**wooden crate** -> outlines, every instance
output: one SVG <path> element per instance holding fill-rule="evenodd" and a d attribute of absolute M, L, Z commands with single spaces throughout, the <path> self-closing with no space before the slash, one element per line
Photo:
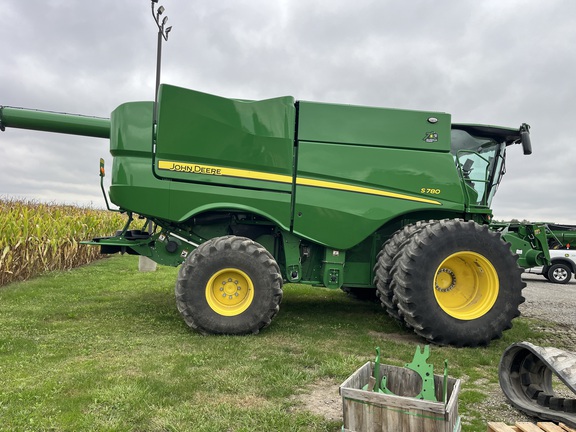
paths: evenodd
<path fill-rule="evenodd" d="M 501 422 L 488 422 L 488 432 L 576 432 L 576 430 L 562 423 L 557 424 L 550 422 L 539 422 L 535 424 L 528 422 L 516 422 L 513 427 Z"/>
<path fill-rule="evenodd" d="M 367 362 L 344 382 L 340 387 L 343 404 L 344 431 L 351 432 L 382 432 L 386 431 L 395 432 L 461 432 L 461 424 L 458 412 L 458 397 L 460 389 L 460 380 L 448 377 L 447 394 L 447 403 L 427 401 L 413 398 L 422 390 L 421 377 L 414 371 L 404 368 L 380 364 L 381 375 L 387 376 L 387 386 L 395 395 L 383 394 L 362 390 L 373 374 L 374 362 Z M 443 375 L 434 375 L 436 394 L 437 400 L 442 401 Z"/>

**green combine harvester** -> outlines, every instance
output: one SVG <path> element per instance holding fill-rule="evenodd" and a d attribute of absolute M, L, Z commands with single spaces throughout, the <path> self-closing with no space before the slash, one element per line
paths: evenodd
<path fill-rule="evenodd" d="M 505 172 L 506 151 L 510 145 L 521 144 L 525 155 L 532 153 L 528 124 L 515 128 L 452 123 L 450 114 L 299 101 L 290 96 L 258 101 L 230 99 L 170 85 L 160 85 L 156 101 L 123 103 L 106 119 L 8 107 L 0 107 L 0 128 L 19 128 L 109 138 L 113 161 L 109 198 L 127 217 L 126 225 L 113 236 L 96 238 L 86 243 L 99 246 L 105 255 L 118 252 L 142 255 L 164 265 L 181 266 L 176 284 L 176 304 L 187 325 L 204 334 L 255 334 L 268 325 L 279 310 L 284 281 L 343 290 L 356 296 L 377 295 L 387 312 L 430 342 L 458 346 L 484 346 L 511 326 L 523 298 L 522 268 L 546 264 L 549 258 L 545 234 L 539 226 L 525 226 L 521 231 L 501 233 L 489 227 L 492 215 L 490 204 Z M 159 23 L 159 45 L 166 32 Z M 101 160 L 101 177 L 106 172 Z"/>

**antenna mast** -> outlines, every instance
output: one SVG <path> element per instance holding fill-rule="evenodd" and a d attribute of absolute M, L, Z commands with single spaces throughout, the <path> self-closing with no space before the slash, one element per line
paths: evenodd
<path fill-rule="evenodd" d="M 154 10 L 158 0 L 152 0 L 151 5 L 152 15 L 157 25 L 158 29 L 157 55 L 156 70 L 155 98 L 154 103 L 153 119 L 154 135 L 157 123 L 158 106 L 158 95 L 160 82 L 161 68 L 162 42 L 168 40 L 168 36 L 173 26 L 165 27 L 168 20 L 168 16 L 164 16 L 161 21 L 160 19 L 165 10 L 164 6 L 159 6 L 154 12 Z"/>

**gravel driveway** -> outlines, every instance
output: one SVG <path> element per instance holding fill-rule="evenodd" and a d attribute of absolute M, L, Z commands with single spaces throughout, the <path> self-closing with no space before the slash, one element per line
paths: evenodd
<path fill-rule="evenodd" d="M 523 294 L 526 299 L 525 303 L 520 306 L 520 310 L 523 316 L 545 320 L 569 326 L 576 332 L 576 280 L 572 279 L 568 284 L 556 284 L 548 282 L 543 276 L 532 274 L 524 274 L 522 277 L 527 284 L 526 288 L 523 290 Z"/>

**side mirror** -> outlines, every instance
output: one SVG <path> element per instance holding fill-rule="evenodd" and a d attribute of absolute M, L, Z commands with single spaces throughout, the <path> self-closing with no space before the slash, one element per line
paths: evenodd
<path fill-rule="evenodd" d="M 467 159 L 464 164 L 462 168 L 464 175 L 469 175 L 472 170 L 472 165 L 473 167 L 474 161 L 471 159 Z"/>
<path fill-rule="evenodd" d="M 532 154 L 532 148 L 529 129 L 531 128 L 528 124 L 524 123 L 525 124 L 522 124 L 519 130 L 520 132 L 521 141 L 524 155 L 528 155 Z"/>

